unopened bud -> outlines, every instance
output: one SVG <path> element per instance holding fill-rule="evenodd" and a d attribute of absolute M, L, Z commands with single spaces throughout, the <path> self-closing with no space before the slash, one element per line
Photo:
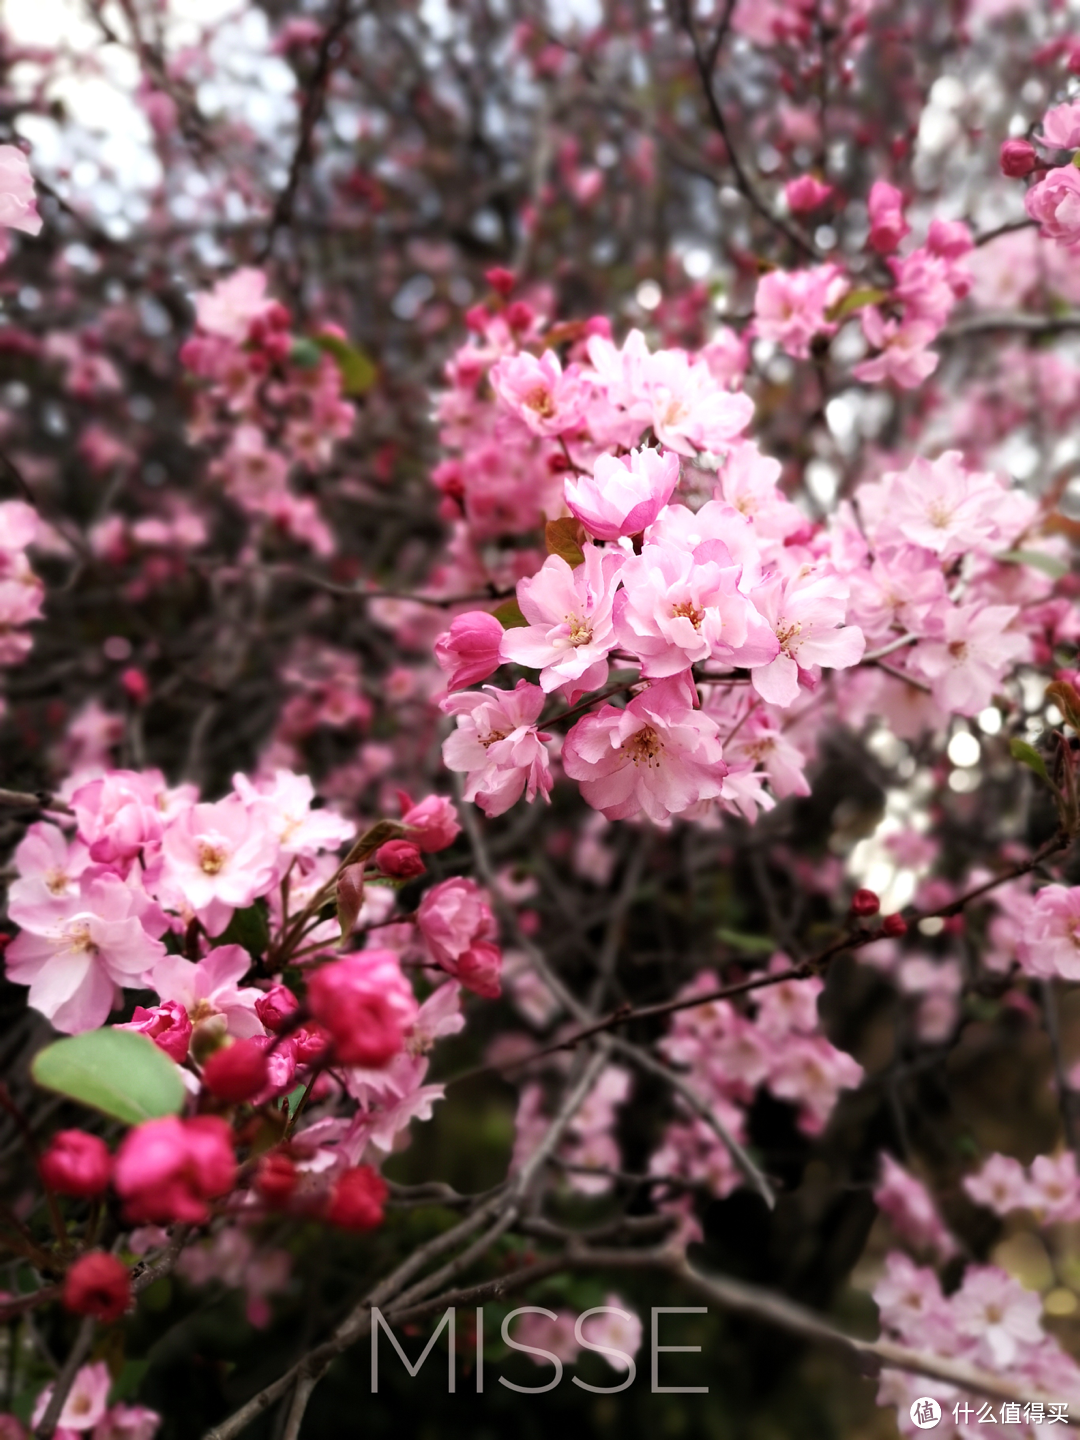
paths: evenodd
<path fill-rule="evenodd" d="M 850 910 L 852 915 L 862 918 L 872 916 L 878 913 L 880 909 L 880 898 L 874 891 L 864 888 L 859 888 L 852 897 Z"/>
<path fill-rule="evenodd" d="M 899 914 L 895 913 L 882 917 L 881 925 L 883 934 L 891 938 L 902 938 L 907 932 L 907 924 Z"/>
<path fill-rule="evenodd" d="M 999 161 L 1002 174 L 1008 178 L 1018 179 L 1027 177 L 1038 165 L 1038 157 L 1031 143 L 1022 139 L 1009 139 L 1002 143 L 999 154 Z"/>
<path fill-rule="evenodd" d="M 228 1103 L 240 1103 L 252 1098 L 268 1085 L 269 1071 L 265 1051 L 251 1039 L 243 1039 L 217 1051 L 207 1060 L 202 1075 L 203 1084 L 212 1095 Z"/>

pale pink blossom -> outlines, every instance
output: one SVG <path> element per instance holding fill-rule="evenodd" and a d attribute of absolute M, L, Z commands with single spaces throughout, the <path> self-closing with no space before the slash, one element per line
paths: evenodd
<path fill-rule="evenodd" d="M 954 1352 L 956 1348 L 954 1324 L 949 1305 L 942 1293 L 937 1276 L 931 1268 L 917 1266 L 904 1254 L 892 1252 L 886 1256 L 885 1273 L 873 1290 L 873 1297 L 880 1313 L 882 1326 L 906 1341 L 946 1354 Z"/>
<path fill-rule="evenodd" d="M 284 769 L 275 769 L 272 777 L 253 782 L 241 773 L 233 776 L 234 789 L 251 811 L 276 839 L 284 856 L 313 856 L 321 850 L 335 850 L 354 839 L 356 826 L 329 808 L 312 808 L 316 790 L 309 778 Z"/>
<path fill-rule="evenodd" d="M 595 463 L 593 476 L 567 477 L 564 488 L 567 506 L 590 534 L 600 540 L 610 541 L 641 532 L 656 519 L 678 482 L 680 462 L 677 453 L 645 447 L 622 458 L 603 453 Z"/>
<path fill-rule="evenodd" d="M 978 1342 L 980 1360 L 995 1367 L 1011 1366 L 1023 1346 L 1037 1344 L 1044 1338 L 1040 1323 L 1043 1302 L 1037 1292 L 1027 1289 L 1004 1271 L 992 1266 L 972 1266 L 967 1269 L 960 1289 L 952 1298 L 951 1307 L 958 1332 Z"/>
<path fill-rule="evenodd" d="M 806 576 L 800 573 L 785 580 L 777 576 L 754 591 L 754 604 L 773 629 L 779 648 L 774 659 L 751 670 L 752 684 L 759 695 L 771 704 L 788 707 L 798 698 L 801 674 L 818 665 L 840 670 L 857 664 L 865 651 L 865 638 L 858 627 L 843 624 L 849 587 L 836 573 L 810 571 Z"/>
<path fill-rule="evenodd" d="M 0 227 L 17 230 L 35 236 L 41 232 L 43 222 L 37 211 L 34 186 L 27 157 L 17 146 L 0 144 Z"/>
<path fill-rule="evenodd" d="M 913 670 L 929 679 L 934 700 L 947 712 L 969 716 L 977 714 L 989 704 L 1007 670 L 1017 661 L 1029 657 L 1030 642 L 1027 636 L 1017 630 L 1008 628 L 1018 615 L 1017 606 L 948 605 L 932 615 L 930 629 L 934 638 L 920 642 L 910 653 Z"/>
<path fill-rule="evenodd" d="M 1003 1217 L 1014 1210 L 1030 1208 L 1033 1203 L 1027 1176 L 1021 1163 L 1012 1157 L 998 1153 L 989 1156 L 979 1171 L 963 1178 L 963 1189 L 975 1203 L 986 1207 Z"/>
<path fill-rule="evenodd" d="M 577 722 L 566 738 L 561 759 L 567 775 L 579 782 L 586 801 L 611 819 L 629 819 L 643 813 L 660 824 L 703 800 L 720 796 L 726 771 L 715 722 L 693 706 L 696 698 L 692 681 L 681 675 L 656 682 L 622 709 L 609 705 Z"/>
<path fill-rule="evenodd" d="M 492 368 L 489 374 L 491 386 L 503 404 L 521 419 L 533 434 L 547 438 L 573 431 L 580 425 L 588 398 L 588 388 L 577 365 L 573 365 L 564 371 L 556 354 L 548 349 L 539 359 L 525 352 L 500 359 Z"/>
<path fill-rule="evenodd" d="M 255 814 L 239 795 L 231 795 L 216 803 L 199 803 L 180 813 L 168 828 L 163 839 L 164 876 L 213 934 L 221 934 L 236 908 L 245 908 L 274 883 L 279 846 L 264 817 Z"/>
<path fill-rule="evenodd" d="M 153 1440 L 160 1428 L 162 1416 L 145 1406 L 120 1403 L 111 1407 L 95 1428 L 91 1440 Z"/>
<path fill-rule="evenodd" d="M 819 1134 L 824 1128 L 842 1089 L 857 1087 L 861 1082 L 864 1070 L 849 1054 L 834 1047 L 823 1036 L 793 1036 L 788 1039 L 777 1056 L 767 1084 L 773 1094 L 798 1106 L 800 1127 L 808 1134 Z"/>
<path fill-rule="evenodd" d="M 941 328 L 923 320 L 913 319 L 886 319 L 875 306 L 866 306 L 861 313 L 861 323 L 866 339 L 881 353 L 852 367 L 852 376 L 869 384 L 875 384 L 890 380 L 902 388 L 909 389 L 917 388 L 938 367 L 939 355 L 927 348 Z"/>
<path fill-rule="evenodd" d="M 106 1412 L 108 1393 L 112 1384 L 112 1378 L 104 1360 L 80 1367 L 58 1418 L 58 1429 L 80 1433 L 90 1431 L 101 1421 Z M 34 1428 L 40 1424 L 53 1393 L 53 1385 L 49 1384 L 43 1389 L 36 1402 L 31 1421 Z"/>
<path fill-rule="evenodd" d="M 501 634 L 501 658 L 540 671 L 540 686 L 544 693 L 563 688 L 572 704 L 579 694 L 602 687 L 608 676 L 607 655 L 616 643 L 612 612 L 623 563 L 623 554 L 585 543 L 582 564 L 572 568 L 560 555 L 550 555 L 535 576 L 518 582 L 517 600 L 529 626 L 511 628 Z"/>
<path fill-rule="evenodd" d="M 1080 980 L 1080 887 L 1067 887 L 1057 884 L 1048 884 L 1038 890 L 1031 905 L 1022 912 L 1019 933 L 1016 942 L 1016 956 L 1026 973 L 1046 978 L 1059 977 L 1069 980 Z"/>
<path fill-rule="evenodd" d="M 641 1346 L 643 1329 L 640 1317 L 627 1309 L 626 1302 L 615 1293 L 607 1295 L 604 1304 L 578 1317 L 577 1330 L 592 1348 L 600 1349 L 609 1365 L 618 1372 L 629 1371 L 625 1356 L 635 1357 Z"/>
<path fill-rule="evenodd" d="M 959 451 L 950 450 L 931 461 L 918 457 L 903 471 L 886 473 L 879 482 L 861 486 L 858 492 L 859 513 L 878 541 L 905 542 L 932 552 L 944 562 L 955 559 L 974 548 L 985 549 L 1010 539 L 1008 503 L 1010 492 L 994 474 L 968 470 Z M 907 563 L 918 564 L 918 558 L 912 555 Z M 1021 519 L 1017 529 L 1023 528 L 1026 519 Z"/>
<path fill-rule="evenodd" d="M 251 958 L 241 945 L 225 945 L 213 949 L 197 964 L 177 955 L 164 956 L 152 969 L 150 979 L 164 1006 L 174 1002 L 184 1008 L 197 1032 L 222 1038 L 227 1034 L 237 1040 L 263 1034 L 265 1029 L 256 1012 L 256 1003 L 263 998 L 263 992 L 253 987 L 241 987 L 239 983 L 251 967 Z"/>
<path fill-rule="evenodd" d="M 874 1200 L 880 1210 L 887 1216 L 900 1239 L 921 1250 L 932 1250 L 942 1261 L 957 1253 L 957 1244 L 943 1223 L 932 1198 L 925 1185 L 896 1162 L 887 1152 L 882 1157 L 880 1177 L 874 1192 Z"/>
<path fill-rule="evenodd" d="M 1045 113 L 1042 123 L 1042 141 L 1046 146 L 1058 149 L 1075 149 L 1080 147 L 1080 102 L 1072 101 L 1052 107 Z"/>
<path fill-rule="evenodd" d="M 623 587 L 614 602 L 615 633 L 620 645 L 641 661 L 643 675 L 656 679 L 677 674 L 710 657 L 723 666 L 765 665 L 777 655 L 780 646 L 771 627 L 740 590 L 741 571 L 721 541 L 704 541 L 692 551 L 673 544 L 646 544 L 639 553 L 626 559 L 622 572 Z"/>
<path fill-rule="evenodd" d="M 1045 1224 L 1077 1220 L 1080 1216 L 1080 1177 L 1077 1172 L 1076 1156 L 1070 1151 L 1065 1149 L 1056 1156 L 1040 1155 L 1035 1157 L 1030 1168 L 1030 1206 Z"/>
<path fill-rule="evenodd" d="M 10 883 L 8 894 L 8 914 L 15 923 L 26 927 L 47 919 L 50 914 L 66 915 L 66 900 L 79 892 L 79 878 L 90 862 L 86 845 L 77 838 L 69 841 L 59 827 L 46 822 L 36 822 L 30 826 L 13 855 L 18 877 Z"/>
<path fill-rule="evenodd" d="M 41 930 L 24 929 L 6 950 L 6 969 L 9 980 L 31 987 L 27 1002 L 49 1018 L 56 1029 L 69 1033 L 99 1028 L 120 1000 L 122 986 L 138 987 L 144 974 L 166 953 L 164 945 L 147 933 L 140 918 L 140 904 L 136 893 L 114 874 L 89 872 L 82 877 L 79 894 L 66 896 L 63 907 L 41 925 Z"/>
<path fill-rule="evenodd" d="M 440 705 L 445 712 L 457 716 L 457 729 L 444 741 L 442 753 L 447 767 L 467 774 L 464 799 L 475 800 L 489 817 L 503 814 L 524 794 L 531 803 L 538 793 L 547 801 L 553 783 L 550 771 L 550 758 L 543 742 L 550 737 L 535 728 L 546 699 L 542 689 L 522 679 L 512 692 L 485 685 L 482 692 L 467 691 L 448 696 Z"/>
<path fill-rule="evenodd" d="M 266 296 L 267 278 L 263 270 L 248 267 L 239 269 L 217 282 L 211 291 L 199 293 L 195 299 L 196 318 L 200 329 L 205 332 L 240 344 L 246 340 L 253 321 L 263 315 L 276 302 Z"/>
<path fill-rule="evenodd" d="M 1043 235 L 1056 240 L 1061 244 L 1070 246 L 1080 240 L 1080 172 L 1071 164 L 1051 170 L 1039 181 L 1026 191 L 1024 202 L 1028 215 L 1039 224 Z"/>
<path fill-rule="evenodd" d="M 77 818 L 79 838 L 87 844 L 91 860 L 106 864 L 126 864 L 147 847 L 159 841 L 163 832 L 161 797 L 165 789 L 165 778 L 158 772 L 136 772 L 119 770 L 89 782 L 73 792 L 70 802 Z"/>
<path fill-rule="evenodd" d="M 753 415 L 753 402 L 745 394 L 731 392 L 718 384 L 704 359 L 691 360 L 684 351 L 664 350 L 647 357 L 641 369 L 644 387 L 651 409 L 652 428 L 660 444 L 685 456 L 691 456 L 699 451 L 713 452 L 722 451 L 747 427 Z"/>
<path fill-rule="evenodd" d="M 496 943 L 499 932 L 485 892 L 471 878 L 459 877 L 436 884 L 425 894 L 417 912 L 417 924 L 427 951 L 436 963 L 468 988 L 488 998 L 497 998 L 500 992 L 501 953 Z"/>
<path fill-rule="evenodd" d="M 827 264 L 790 272 L 774 270 L 759 279 L 755 301 L 754 333 L 763 340 L 771 340 L 795 358 L 808 359 L 812 342 L 817 335 L 832 336 L 838 327 L 828 314 L 848 289 L 847 279 L 836 265 Z"/>

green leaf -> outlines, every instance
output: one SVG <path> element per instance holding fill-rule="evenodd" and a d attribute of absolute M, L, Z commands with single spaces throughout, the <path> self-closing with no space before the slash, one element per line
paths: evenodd
<path fill-rule="evenodd" d="M 579 538 L 579 523 L 574 517 L 564 517 L 547 523 L 545 529 L 546 548 L 549 555 L 559 555 L 573 568 L 584 563 L 584 554 Z"/>
<path fill-rule="evenodd" d="M 1053 787 L 1043 759 L 1035 749 L 1028 743 L 1018 738 L 1013 738 L 1010 742 L 1010 752 L 1013 758 L 1026 766 L 1042 779 L 1047 785 Z"/>
<path fill-rule="evenodd" d="M 179 1067 L 145 1035 L 111 1026 L 58 1040 L 36 1054 L 30 1071 L 38 1084 L 130 1125 L 179 1113 L 187 1096 Z"/>
<path fill-rule="evenodd" d="M 1000 562 L 1029 566 L 1038 570 L 1053 579 L 1059 579 L 1069 573 L 1069 566 L 1055 557 L 1043 552 L 1027 550 L 1020 550 L 1001 553 L 994 557 Z"/>
<path fill-rule="evenodd" d="M 875 305 L 888 298 L 889 292 L 878 288 L 867 287 L 851 291 L 837 302 L 828 312 L 828 320 L 835 321 L 842 319 L 866 306 Z"/>
<path fill-rule="evenodd" d="M 304 369 L 312 369 L 317 366 L 321 358 L 322 351 L 319 345 L 309 338 L 298 338 L 293 341 L 289 354 L 289 360 L 292 365 Z"/>
<path fill-rule="evenodd" d="M 772 954 L 776 947 L 773 941 L 768 937 L 742 933 L 722 927 L 718 927 L 715 933 L 718 940 L 732 947 L 749 953 L 760 954 Z"/>
<path fill-rule="evenodd" d="M 266 952 L 270 943 L 270 938 L 267 901 L 258 898 L 253 905 L 245 909 L 235 911 L 225 931 L 216 940 L 217 944 L 239 944 L 254 958 L 261 958 Z"/>
<path fill-rule="evenodd" d="M 493 613 L 495 618 L 499 620 L 504 629 L 526 627 L 530 624 L 524 615 L 516 598 L 511 598 L 499 606 Z"/>
<path fill-rule="evenodd" d="M 376 366 L 366 353 L 343 338 L 329 333 L 321 333 L 312 337 L 314 345 L 332 356 L 337 364 L 341 374 L 344 394 L 352 396 L 362 395 L 372 387 L 377 377 Z"/>

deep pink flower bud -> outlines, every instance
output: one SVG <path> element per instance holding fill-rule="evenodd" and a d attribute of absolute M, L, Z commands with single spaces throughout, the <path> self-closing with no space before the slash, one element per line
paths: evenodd
<path fill-rule="evenodd" d="M 403 1048 L 404 1031 L 416 1008 L 412 993 L 401 975 L 397 957 L 390 952 L 365 951 L 324 966 L 311 975 L 308 985 L 307 1001 L 313 1016 L 331 1037 L 335 1059 L 341 1063 L 381 1069 Z M 392 964 L 383 962 L 388 955 Z M 400 986 L 408 993 L 407 1000 Z"/>
<path fill-rule="evenodd" d="M 160 1005 L 149 1008 L 138 1006 L 134 1009 L 132 1021 L 115 1027 L 127 1029 L 146 1034 L 161 1050 L 179 1064 L 187 1058 L 193 1027 L 192 1022 L 185 1007 L 177 1001 L 165 1001 Z"/>
<path fill-rule="evenodd" d="M 868 889 L 860 888 L 854 893 L 851 903 L 851 914 L 860 917 L 867 917 L 877 914 L 880 909 L 880 898 L 876 893 Z"/>
<path fill-rule="evenodd" d="M 268 1084 L 269 1068 L 266 1055 L 255 1039 L 242 1039 L 213 1053 L 203 1069 L 202 1080 L 206 1089 L 217 1098 L 230 1103 L 238 1103 L 251 1099 Z"/>
<path fill-rule="evenodd" d="M 870 246 L 882 254 L 892 253 L 910 230 L 903 213 L 903 195 L 897 188 L 883 181 L 876 181 L 872 187 L 868 199 L 868 208 L 871 227 L 868 239 Z"/>
<path fill-rule="evenodd" d="M 99 1251 L 82 1256 L 71 1267 L 64 1279 L 62 1298 L 64 1306 L 73 1313 L 93 1317 L 107 1324 L 121 1318 L 131 1301 L 130 1277 L 127 1267 L 114 1255 Z"/>
<path fill-rule="evenodd" d="M 299 1173 L 295 1164 L 288 1156 L 276 1150 L 264 1156 L 260 1162 L 255 1179 L 255 1189 L 271 1206 L 282 1206 L 286 1204 L 294 1192 L 299 1181 Z"/>
<path fill-rule="evenodd" d="M 375 861 L 383 874 L 394 878 L 410 879 L 425 873 L 426 868 L 419 850 L 416 845 L 406 840 L 392 840 L 383 844 L 375 853 Z"/>
<path fill-rule="evenodd" d="M 114 1174 L 114 1186 L 125 1202 L 125 1215 L 130 1221 L 167 1223 L 176 1220 L 200 1224 L 209 1218 L 208 1200 L 231 1191 L 236 1181 L 237 1169 L 230 1126 L 218 1116 L 201 1116 L 188 1119 L 168 1116 L 134 1127 L 124 1138 L 117 1153 Z"/>
<path fill-rule="evenodd" d="M 40 1173 L 47 1188 L 58 1194 L 82 1198 L 92 1197 L 104 1192 L 109 1182 L 112 1161 L 107 1146 L 99 1137 L 74 1129 L 57 1132 L 40 1161 Z"/>
<path fill-rule="evenodd" d="M 1009 139 L 1001 144 L 999 155 L 1001 173 L 1008 178 L 1020 179 L 1029 175 L 1039 163 L 1037 154 L 1029 141 L 1022 139 Z"/>
<path fill-rule="evenodd" d="M 821 182 L 811 175 L 802 175 L 786 184 L 784 193 L 790 211 L 794 214 L 811 212 L 825 203 L 834 193 L 833 187 Z"/>
<path fill-rule="evenodd" d="M 131 700 L 137 704 L 143 704 L 149 696 L 150 690 L 149 681 L 142 671 L 133 667 L 124 670 L 120 677 L 120 683 Z"/>
<path fill-rule="evenodd" d="M 268 1030 L 275 1034 L 280 1032 L 289 1016 L 299 1008 L 299 1001 L 293 992 L 285 985 L 279 984 L 272 987 L 265 995 L 255 1002 L 255 1010 L 259 1019 Z"/>
<path fill-rule="evenodd" d="M 432 795 L 414 804 L 404 792 L 398 791 L 398 799 L 402 809 L 402 823 L 409 829 L 410 837 L 423 853 L 435 853 L 451 845 L 460 833 L 461 827 L 453 802 L 444 797 Z"/>
<path fill-rule="evenodd" d="M 891 938 L 901 938 L 907 933 L 908 925 L 898 913 L 883 916 L 881 924 L 883 934 Z"/>
<path fill-rule="evenodd" d="M 455 617 L 448 631 L 439 636 L 435 644 L 435 658 L 440 667 L 449 677 L 449 688 L 456 690 L 488 678 L 500 665 L 499 651 L 504 628 L 493 615 L 480 611 L 474 611 Z"/>
<path fill-rule="evenodd" d="M 340 1175 L 333 1190 L 327 1211 L 327 1219 L 333 1224 L 350 1231 L 363 1232 L 377 1227 L 383 1221 L 383 1207 L 389 1191 L 381 1176 L 369 1166 L 359 1166 L 347 1170 Z"/>
<path fill-rule="evenodd" d="M 493 267 L 485 272 L 485 280 L 502 298 L 508 298 L 512 292 L 516 283 L 516 276 L 513 271 L 502 267 Z"/>

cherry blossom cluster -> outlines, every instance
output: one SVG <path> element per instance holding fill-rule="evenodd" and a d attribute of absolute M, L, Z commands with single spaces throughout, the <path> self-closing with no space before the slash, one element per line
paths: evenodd
<path fill-rule="evenodd" d="M 244 267 L 219 281 L 212 290 L 195 295 L 196 333 L 181 347 L 181 362 L 202 382 L 190 428 L 191 439 L 201 443 L 224 442 L 210 472 L 239 507 L 266 526 L 326 557 L 334 553 L 336 543 L 312 496 L 289 486 L 295 473 L 316 474 L 330 465 L 336 443 L 351 435 L 356 409 L 344 396 L 342 370 L 329 348 L 346 344 L 339 327 L 326 325 L 312 341 L 293 334 L 291 312 L 269 295 L 265 271 Z"/>
<path fill-rule="evenodd" d="M 146 1406 L 118 1403 L 110 1406 L 107 1400 L 113 1381 L 105 1361 L 96 1361 L 80 1368 L 61 1410 L 55 1440 L 153 1440 L 159 1429 L 162 1417 Z M 27 1433 L 12 1416 L 0 1416 L 0 1433 L 4 1440 L 23 1440 Z M 36 1428 L 43 1417 L 53 1392 L 53 1385 L 46 1385 L 38 1399 L 30 1421 Z"/>
<path fill-rule="evenodd" d="M 966 1362 L 990 1372 L 1005 1370 L 1034 1398 L 1076 1394 L 1080 1381 L 1080 1367 L 1041 1326 L 1041 1297 L 996 1266 L 970 1265 L 959 1288 L 946 1297 L 934 1269 L 916 1266 L 907 1256 L 893 1251 L 886 1259 L 885 1274 L 873 1290 L 884 1335 L 941 1358 Z M 927 1390 L 927 1381 L 896 1370 L 883 1370 L 878 1395 L 880 1404 L 895 1404 L 901 1434 L 914 1436 L 920 1433 L 910 1414 L 914 1401 Z M 934 1395 L 944 1411 L 951 1414 L 954 1401 L 966 1399 L 958 1388 L 940 1380 L 934 1383 Z M 1019 1408 L 1014 1422 L 1004 1425 L 1004 1432 L 1019 1436 L 1040 1434 L 1030 1416 Z M 986 1433 L 979 1425 L 977 1407 L 969 1407 L 969 1420 L 958 1423 L 954 1432 L 966 1438 Z"/>
<path fill-rule="evenodd" d="M 36 512 L 22 500 L 0 501 L 0 667 L 22 663 L 32 648 L 32 635 L 26 627 L 41 616 L 45 595 L 44 586 L 31 567 L 27 552 L 41 533 Z"/>

